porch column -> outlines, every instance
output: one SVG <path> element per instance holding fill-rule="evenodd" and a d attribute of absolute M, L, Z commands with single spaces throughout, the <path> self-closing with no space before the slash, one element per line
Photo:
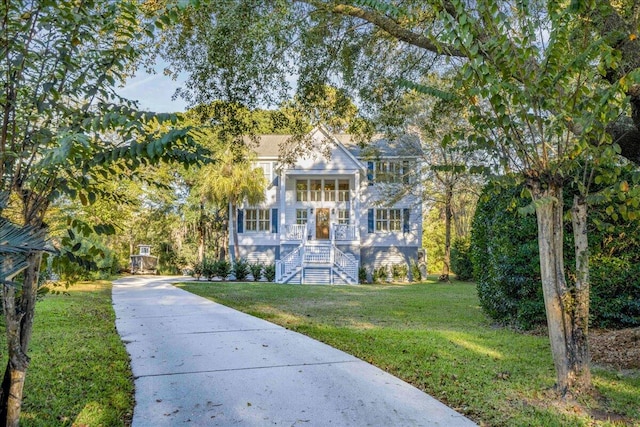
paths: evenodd
<path fill-rule="evenodd" d="M 360 188 L 360 173 L 357 169 L 354 175 L 354 188 L 350 190 L 350 199 L 351 203 L 350 210 L 351 221 L 355 227 L 355 238 L 360 241 L 360 217 L 359 219 L 361 201 L 360 200 L 361 189 Z"/>
<path fill-rule="evenodd" d="M 279 215 L 279 221 L 280 223 L 279 228 L 278 239 L 279 245 L 282 240 L 282 236 L 287 233 L 286 226 L 286 189 L 287 175 L 284 169 L 281 171 L 280 186 L 280 192 Z"/>

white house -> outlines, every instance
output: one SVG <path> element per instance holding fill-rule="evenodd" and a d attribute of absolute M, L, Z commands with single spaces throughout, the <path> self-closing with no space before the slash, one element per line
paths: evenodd
<path fill-rule="evenodd" d="M 362 148 L 348 135 L 332 135 L 325 128 L 317 127 L 309 135 L 313 150 L 290 166 L 278 165 L 279 144 L 287 144 L 290 137 L 286 135 L 262 135 L 256 150 L 258 163 L 270 183 L 267 189 L 265 202 L 258 206 L 240 205 L 237 211 L 237 218 L 231 219 L 237 227 L 240 256 L 251 262 L 276 263 L 276 281 L 280 283 L 349 284 L 358 283 L 358 267 L 364 267 L 370 276 L 374 268 L 401 263 L 407 265 L 416 260 L 422 243 L 422 213 L 420 200 L 415 196 L 405 196 L 396 201 L 389 202 L 389 189 L 409 183 L 411 169 L 416 167 L 418 140 L 407 135 L 394 141 L 378 137 Z"/>

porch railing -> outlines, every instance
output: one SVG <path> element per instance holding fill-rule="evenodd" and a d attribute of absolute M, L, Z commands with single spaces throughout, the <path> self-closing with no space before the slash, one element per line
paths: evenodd
<path fill-rule="evenodd" d="M 320 246 L 306 246 L 303 259 L 305 263 L 330 263 L 331 259 L 331 246 L 325 245 Z"/>
<path fill-rule="evenodd" d="M 331 239 L 337 241 L 348 241 L 357 240 L 357 230 L 355 225 L 343 224 L 333 224 L 331 230 L 332 234 Z"/>
<path fill-rule="evenodd" d="M 285 240 L 305 240 L 307 233 L 307 224 L 286 224 L 285 227 Z"/>

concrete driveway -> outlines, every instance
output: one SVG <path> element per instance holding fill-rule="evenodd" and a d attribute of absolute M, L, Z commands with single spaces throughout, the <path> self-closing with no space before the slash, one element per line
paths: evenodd
<path fill-rule="evenodd" d="M 186 279 L 178 277 L 149 277 L 135 276 L 114 281 L 113 298 L 117 328 L 130 356 L 135 385 L 134 427 L 191 425 L 200 426 L 474 426 L 473 422 L 407 383 L 357 358 L 300 334 L 210 301 L 174 287 L 170 283 Z"/>

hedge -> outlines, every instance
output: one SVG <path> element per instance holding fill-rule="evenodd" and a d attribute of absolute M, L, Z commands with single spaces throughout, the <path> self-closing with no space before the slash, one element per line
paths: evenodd
<path fill-rule="evenodd" d="M 502 188 L 490 183 L 485 187 L 479 201 L 473 222 L 470 253 L 480 301 L 484 311 L 495 321 L 527 330 L 546 322 L 540 279 L 539 256 L 537 242 L 537 227 L 535 215 L 521 216 L 517 209 L 530 203 L 530 199 L 521 197 L 523 186 Z M 640 240 L 640 221 L 612 223 L 602 207 L 591 206 L 589 214 L 589 230 L 591 293 L 590 317 L 592 326 L 608 328 L 632 327 L 640 325 Z M 570 217 L 565 215 L 565 264 L 568 282 L 573 276 L 573 240 Z M 611 225 L 606 231 L 597 228 L 595 224 L 598 219 Z M 567 190 L 565 206 L 570 206 L 571 194 Z"/>

